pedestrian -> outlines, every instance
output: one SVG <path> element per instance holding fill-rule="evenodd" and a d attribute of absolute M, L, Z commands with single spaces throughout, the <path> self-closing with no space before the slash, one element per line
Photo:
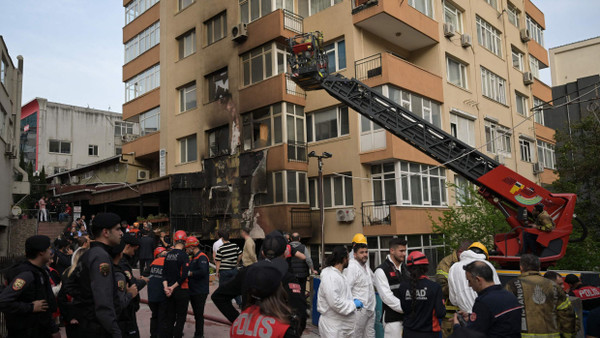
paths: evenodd
<path fill-rule="evenodd" d="M 127 288 L 135 286 L 137 291 L 141 290 L 146 286 L 147 280 L 145 277 L 137 278 L 133 276 L 133 268 L 130 263 L 139 247 L 139 239 L 129 234 L 124 234 L 122 240 L 125 245 L 122 251 L 122 257 L 119 262 L 119 266 L 126 276 L 126 283 Z M 123 335 L 125 337 L 139 337 L 139 329 L 137 323 L 137 318 L 136 313 L 140 307 L 140 297 L 136 294 L 123 311 L 119 317 L 119 321 L 121 324 L 122 331 L 128 333 Z"/>
<path fill-rule="evenodd" d="M 209 293 L 209 259 L 207 255 L 199 249 L 199 245 L 200 243 L 196 237 L 191 236 L 186 239 L 186 249 L 192 258 L 190 264 L 188 276 L 188 281 L 190 296 L 190 301 L 194 313 L 195 323 L 195 329 L 194 338 L 200 338 L 204 336 L 204 309 L 207 297 Z"/>
<path fill-rule="evenodd" d="M 553 281 L 564 291 L 567 292 L 568 285 L 569 284 L 565 285 L 564 278 L 558 273 L 554 271 L 547 271 L 544 275 L 544 277 Z"/>
<path fill-rule="evenodd" d="M 242 252 L 236 244 L 229 241 L 229 232 L 223 229 L 221 232 L 223 244 L 217 251 L 216 258 L 216 273 L 219 280 L 219 285 L 220 285 L 234 278 L 238 271 L 237 266 L 241 259 Z M 237 304 L 241 309 L 241 297 L 237 296 L 235 299 Z"/>
<path fill-rule="evenodd" d="M 288 303 L 292 309 L 293 319 L 298 324 L 291 324 L 292 327 L 298 327 L 298 332 L 303 332 L 306 326 L 307 310 L 306 300 L 300 291 L 301 289 L 295 276 L 289 272 L 289 267 L 284 257 L 287 244 L 285 239 L 280 231 L 276 230 L 266 235 L 261 248 L 261 253 L 263 260 L 268 260 L 279 269 L 283 276 L 282 284 L 287 294 Z M 242 295 L 242 288 L 246 285 L 245 278 L 248 268 L 242 268 L 236 276 L 231 281 L 221 284 L 214 292 L 211 297 L 212 301 L 228 320 L 233 323 L 237 319 L 240 314 L 232 304 L 232 300 L 236 297 Z M 244 295 L 242 308 L 245 308 L 248 301 Z"/>
<path fill-rule="evenodd" d="M 311 273 L 311 272 L 315 274 L 317 273 L 314 268 L 313 262 L 307 249 L 305 245 L 300 242 L 301 238 L 298 232 L 294 232 L 291 236 L 291 240 L 290 245 L 292 249 L 305 255 L 305 259 L 301 259 L 295 256 L 291 257 L 291 269 L 292 273 L 296 276 L 301 287 L 301 292 L 303 296 L 306 296 L 306 288 L 308 277 Z"/>
<path fill-rule="evenodd" d="M 56 248 L 54 261 L 54 265 L 59 274 L 62 275 L 66 269 L 70 267 L 71 265 L 73 251 L 70 246 L 70 243 L 64 239 L 60 239 L 54 243 L 56 243 Z"/>
<path fill-rule="evenodd" d="M 319 333 L 321 337 L 354 337 L 355 317 L 355 313 L 357 309 L 362 309 L 364 305 L 360 300 L 354 299 L 349 285 L 343 274 L 343 270 L 348 267 L 349 262 L 348 253 L 345 247 L 341 246 L 335 246 L 326 261 L 326 266 L 321 273 L 321 281 L 318 292 L 317 305 L 317 310 L 321 315 L 319 321 Z"/>
<path fill-rule="evenodd" d="M 445 308 L 443 302 L 443 297 L 441 286 L 433 281 L 429 280 L 426 275 L 429 266 L 429 262 L 426 256 L 420 251 L 413 251 L 408 256 L 406 262 L 407 269 L 410 275 L 410 280 L 402 282 L 400 286 L 401 301 L 401 305 L 404 311 L 403 332 L 403 337 L 408 338 L 438 338 L 441 330 L 440 324 L 440 319 L 445 316 Z"/>
<path fill-rule="evenodd" d="M 270 260 L 264 260 L 249 267 L 245 279 L 244 292 L 248 301 L 242 313 L 233 323 L 230 330 L 230 337 L 236 338 L 249 337 L 268 336 L 272 338 L 299 338 L 302 334 L 290 319 L 292 316 L 292 311 L 287 302 L 286 293 L 282 285 L 282 281 L 284 274 Z"/>
<path fill-rule="evenodd" d="M 74 306 L 79 316 L 78 320 L 82 328 L 86 328 L 86 338 L 99 337 L 122 337 L 120 329 L 118 325 L 115 307 L 116 296 L 115 292 L 116 284 L 113 271 L 111 253 L 112 247 L 120 243 L 122 235 L 119 216 L 113 213 L 101 213 L 96 217 L 92 234 L 95 240 L 90 244 L 90 249 L 85 252 L 81 258 L 81 269 L 78 287 L 79 297 L 74 298 Z"/>
<path fill-rule="evenodd" d="M 569 290 L 568 295 L 582 299 L 582 304 L 583 310 L 590 311 L 600 306 L 600 288 L 593 286 L 583 284 L 580 279 L 575 274 L 569 274 L 565 277 L 564 282 L 569 285 Z"/>
<path fill-rule="evenodd" d="M 495 284 L 501 284 L 499 278 L 495 269 L 491 263 L 487 261 L 488 257 L 488 252 L 486 247 L 480 242 L 474 242 L 469 246 L 467 250 L 461 253 L 459 262 L 454 263 L 450 268 L 448 277 L 449 297 L 450 301 L 462 311 L 467 313 L 471 313 L 477 294 L 469 285 L 469 281 L 466 279 L 466 275 L 464 271 L 464 266 L 476 260 L 483 261 L 493 270 L 493 279 Z"/>
<path fill-rule="evenodd" d="M 43 195 L 38 202 L 39 207 L 38 218 L 39 222 L 48 222 L 48 211 L 46 207 L 47 205 L 47 199 L 46 195 Z"/>
<path fill-rule="evenodd" d="M 444 302 L 446 310 L 446 315 L 441 324 L 442 330 L 442 337 L 447 338 L 452 333 L 454 324 L 453 321 L 454 314 L 460 309 L 449 300 L 448 273 L 453 264 L 459 261 L 460 254 L 466 250 L 473 242 L 469 240 L 461 240 L 457 249 L 455 250 L 449 255 L 443 258 L 439 263 L 436 269 L 436 281 L 442 288 L 442 292 L 444 296 Z"/>
<path fill-rule="evenodd" d="M 500 285 L 494 284 L 493 277 L 493 270 L 486 264 L 482 261 L 474 261 L 464 267 L 466 277 L 473 290 L 477 292 L 478 296 L 475 300 L 472 313 L 466 313 L 461 311 L 459 314 L 455 314 L 453 319 L 456 325 L 459 325 L 458 315 L 462 316 L 468 328 L 481 333 L 490 338 L 517 338 L 521 337 L 520 326 L 522 307 L 515 296 Z"/>
<path fill-rule="evenodd" d="M 375 309 L 376 301 L 373 283 L 373 273 L 367 264 L 368 256 L 368 248 L 366 244 L 358 243 L 353 246 L 352 254 L 354 259 L 350 260 L 347 268 L 343 270 L 343 274 L 350 286 L 352 297 L 359 300 L 363 303 L 364 307 L 361 311 L 356 312 L 354 330 L 354 337 L 361 337 L 375 338 L 375 332 L 374 326 L 375 320 Z M 294 233 L 291 238 L 294 239 Z"/>
<path fill-rule="evenodd" d="M 254 240 L 249 235 L 250 230 L 246 228 L 241 228 L 241 235 L 244 240 L 243 252 L 242 255 L 242 263 L 244 267 L 250 266 L 252 264 L 257 262 L 256 249 Z"/>
<path fill-rule="evenodd" d="M 520 260 L 520 267 L 521 275 L 507 283 L 506 289 L 516 296 L 520 305 L 523 306 L 521 317 L 521 332 L 523 337 L 559 337 L 559 335 L 574 336 L 579 330 L 579 324 L 573 307 L 566 294 L 552 281 L 541 276 L 539 272 L 540 268 L 540 258 L 531 254 L 523 254 Z"/>
<path fill-rule="evenodd" d="M 61 337 L 58 327 L 52 317 L 57 308 L 56 300 L 52 291 L 48 273 L 44 268 L 51 258 L 52 252 L 50 239 L 46 236 L 36 235 L 26 239 L 25 244 L 26 260 L 8 271 L 5 277 L 9 282 L 0 295 L 0 310 L 5 314 L 5 322 L 9 337 Z"/>
<path fill-rule="evenodd" d="M 150 265 L 148 286 L 147 290 L 148 298 L 148 305 L 151 311 L 150 328 L 150 337 L 153 338 L 164 337 L 166 334 L 166 325 L 167 299 L 162 282 L 163 280 L 163 271 L 165 258 L 168 252 L 166 248 L 162 247 L 157 247 L 154 251 L 154 260 Z"/>
<path fill-rule="evenodd" d="M 151 233 L 146 230 L 142 230 L 142 235 L 139 241 L 140 244 L 139 251 L 140 271 L 144 271 L 149 268 L 150 264 L 153 259 L 153 252 L 155 248 L 155 240 L 151 237 Z"/>
<path fill-rule="evenodd" d="M 384 337 L 402 337 L 402 323 L 404 315 L 400 300 L 400 291 L 399 287 L 402 281 L 406 281 L 410 279 L 410 275 L 404 262 L 406 257 L 407 245 L 406 240 L 398 238 L 392 238 L 389 243 L 389 253 L 386 259 L 374 272 L 374 284 L 382 300 L 382 311 L 383 309 L 382 319 L 384 327 Z"/>
<path fill-rule="evenodd" d="M 184 231 L 180 230 L 175 232 L 174 237 L 174 249 L 169 252 L 166 257 L 163 270 L 163 283 L 164 291 L 167 297 L 167 307 L 166 332 L 168 337 L 182 338 L 183 334 L 183 329 L 187 315 L 187 311 L 189 303 L 188 277 L 189 267 L 189 258 L 185 251 L 185 243 L 187 236 Z"/>
<path fill-rule="evenodd" d="M 523 239 L 522 249 L 520 254 L 526 254 L 530 249 L 532 254 L 538 255 L 539 246 L 537 242 L 538 235 L 539 231 L 547 232 L 551 232 L 554 228 L 555 224 L 551 216 L 544 209 L 544 205 L 540 203 L 536 205 L 532 211 L 532 214 L 535 220 L 534 224 L 525 224 L 525 228 L 522 233 Z M 529 229 L 534 229 L 534 231 L 528 230 Z"/>
<path fill-rule="evenodd" d="M 62 277 L 63 285 L 60 290 L 57 297 L 58 306 L 64 323 L 67 337 L 72 338 L 81 337 L 79 321 L 78 320 L 79 315 L 74 307 L 73 302 L 74 297 L 79 297 L 78 289 L 76 285 L 81 271 L 80 258 L 87 250 L 86 248 L 81 248 L 74 253 L 72 259 L 72 265 L 63 273 Z"/>
<path fill-rule="evenodd" d="M 221 230 L 219 230 L 217 231 L 217 235 L 218 239 L 213 243 L 213 261 L 216 265 L 216 255 L 218 250 L 223 244 L 223 234 Z"/>

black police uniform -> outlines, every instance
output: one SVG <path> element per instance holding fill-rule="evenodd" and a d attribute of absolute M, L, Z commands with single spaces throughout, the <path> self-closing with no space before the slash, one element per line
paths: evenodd
<path fill-rule="evenodd" d="M 187 279 L 189 268 L 189 257 L 182 249 L 173 249 L 167 255 L 165 259 L 163 271 L 163 280 L 167 281 L 167 286 L 172 286 L 177 282 L 178 286 L 167 299 L 167 322 L 166 326 L 167 336 L 177 338 L 182 336 L 189 304 L 189 292 L 187 284 Z"/>
<path fill-rule="evenodd" d="M 79 287 L 80 297 L 74 299 L 74 306 L 80 317 L 80 323 L 81 327 L 87 328 L 86 338 L 99 337 L 122 337 L 120 328 L 119 328 L 115 306 L 119 301 L 117 296 L 112 259 L 109 254 L 112 250 L 111 247 L 100 242 L 92 242 L 90 249 L 81 256 L 81 272 L 79 280 Z"/>
<path fill-rule="evenodd" d="M 128 337 L 139 337 L 139 329 L 137 324 L 136 313 L 140 307 L 140 297 L 138 293 L 131 301 L 119 316 L 119 324 L 123 331 L 123 336 Z M 130 264 L 129 264 L 131 257 L 125 254 L 119 263 L 120 268 L 126 276 L 127 286 L 131 286 L 135 284 L 140 292 L 146 285 L 146 282 L 142 279 L 135 278 L 133 275 L 133 270 Z"/>
<path fill-rule="evenodd" d="M 115 305 L 115 312 L 117 316 L 117 321 L 122 333 L 123 337 L 139 337 L 139 331 L 137 328 L 137 322 L 131 320 L 132 308 L 131 304 L 133 300 L 130 293 L 127 292 L 127 287 L 131 282 L 127 276 L 127 272 L 119 265 L 113 265 L 115 282 L 116 284 L 116 293 L 118 301 Z M 132 313 L 135 319 L 135 312 Z"/>
<path fill-rule="evenodd" d="M 190 263 L 189 269 L 188 286 L 189 284 L 190 302 L 194 311 L 195 323 L 195 337 L 202 337 L 204 329 L 204 319 L 203 317 L 205 304 L 209 291 L 209 260 L 207 255 L 200 250 L 192 259 Z"/>
<path fill-rule="evenodd" d="M 11 269 L 7 274 L 7 280 L 11 280 L 10 284 L 4 289 L 0 295 L 0 311 L 4 312 L 6 321 L 6 325 L 8 332 L 8 337 L 49 337 L 59 330 L 52 317 L 52 313 L 56 312 L 57 306 L 56 301 L 51 289 L 48 273 L 44 269 L 33 264 L 28 261 L 26 261 Z M 33 313 L 33 300 L 45 300 L 49 303 L 47 311 Z"/>

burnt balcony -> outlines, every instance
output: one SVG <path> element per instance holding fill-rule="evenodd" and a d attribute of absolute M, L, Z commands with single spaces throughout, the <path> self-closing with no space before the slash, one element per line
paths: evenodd
<path fill-rule="evenodd" d="M 287 39 L 303 32 L 303 17 L 286 10 L 278 9 L 250 23 L 247 26 L 248 39 L 239 45 L 239 54 L 241 54 L 266 43 L 275 40 L 283 43 Z"/>
<path fill-rule="evenodd" d="M 310 230 L 312 225 L 311 218 L 311 208 L 290 208 L 291 224 L 291 230 L 294 231 L 300 232 L 300 230 L 306 230 L 306 229 Z"/>
<path fill-rule="evenodd" d="M 396 205 L 396 201 L 367 201 L 361 203 L 362 219 L 363 225 L 364 227 L 378 225 L 391 225 L 390 205 Z"/>
<path fill-rule="evenodd" d="M 240 103 L 239 110 L 242 112 L 247 112 L 279 102 L 284 101 L 303 106 L 306 106 L 306 101 L 304 91 L 300 88 L 285 74 L 279 74 L 240 89 L 239 93 L 240 97 L 239 101 Z"/>
<path fill-rule="evenodd" d="M 353 24 L 392 43 L 409 51 L 417 50 L 429 46 L 433 45 L 439 42 L 439 33 L 438 22 L 430 18 L 409 5 L 408 1 L 386 0 L 353 0 Z"/>

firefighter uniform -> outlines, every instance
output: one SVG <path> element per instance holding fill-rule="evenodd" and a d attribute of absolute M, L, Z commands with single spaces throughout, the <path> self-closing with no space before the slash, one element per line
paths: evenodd
<path fill-rule="evenodd" d="M 150 272 L 147 291 L 148 293 L 148 304 L 152 313 L 150 323 L 150 336 L 153 338 L 166 335 L 165 329 L 167 298 L 164 292 L 164 288 L 162 283 L 163 277 L 163 270 L 165 258 L 166 253 L 162 254 L 166 249 L 160 247 L 154 250 L 154 256 L 157 257 L 150 265 Z"/>
<path fill-rule="evenodd" d="M 458 307 L 454 305 L 450 302 L 449 297 L 448 274 L 451 266 L 455 263 L 459 261 L 459 259 L 456 251 L 453 251 L 451 254 L 443 258 L 438 265 L 436 271 L 436 282 L 442 287 L 443 297 L 445 301 L 446 315 L 442 322 L 441 329 L 442 327 L 442 336 L 445 338 L 449 336 L 452 332 L 453 326 L 453 317 L 455 312 L 458 311 Z"/>
<path fill-rule="evenodd" d="M 521 306 L 524 306 L 521 316 L 521 333 L 522 337 L 542 337 L 547 338 L 554 337 L 558 338 L 562 337 L 574 337 L 577 333 L 579 324 L 572 305 L 564 291 L 560 289 L 558 285 L 552 281 L 541 276 L 539 272 L 535 271 L 529 271 L 521 274 L 518 278 L 514 279 L 507 283 L 506 289 L 516 296 Z"/>
<path fill-rule="evenodd" d="M 189 256 L 181 249 L 175 248 L 167 254 L 164 264 L 163 273 L 163 281 L 166 281 L 169 287 L 177 283 L 178 286 L 174 289 L 171 295 L 167 300 L 167 315 L 166 322 L 168 337 L 182 337 L 189 304 L 188 276 L 189 270 Z"/>

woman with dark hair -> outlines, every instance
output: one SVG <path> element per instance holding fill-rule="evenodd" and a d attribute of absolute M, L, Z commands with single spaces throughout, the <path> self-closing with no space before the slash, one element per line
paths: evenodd
<path fill-rule="evenodd" d="M 363 307 L 362 302 L 357 299 L 353 299 L 350 286 L 342 272 L 349 264 L 348 252 L 344 246 L 336 246 L 326 260 L 326 267 L 321 273 L 321 281 L 318 292 L 317 309 L 321 315 L 319 322 L 319 333 L 321 337 L 353 337 L 354 333 L 355 311 Z"/>
<path fill-rule="evenodd" d="M 302 332 L 298 332 L 298 326 L 292 319 L 292 312 L 287 303 L 287 294 L 281 283 L 286 267 L 280 267 L 268 260 L 263 260 L 250 266 L 246 274 L 244 287 L 247 301 L 245 308 L 232 325 L 230 331 L 230 337 L 254 337 L 291 338 L 301 337 Z"/>
<path fill-rule="evenodd" d="M 426 274 L 428 270 L 429 263 L 427 258 L 421 251 L 413 251 L 409 255 L 406 261 L 407 268 L 410 274 L 410 281 L 402 282 L 400 286 L 401 304 L 405 314 L 403 325 L 403 337 L 418 338 L 438 338 L 441 329 L 439 320 L 445 316 L 446 312 L 443 302 L 443 296 L 441 286 L 435 282 L 429 280 Z"/>

